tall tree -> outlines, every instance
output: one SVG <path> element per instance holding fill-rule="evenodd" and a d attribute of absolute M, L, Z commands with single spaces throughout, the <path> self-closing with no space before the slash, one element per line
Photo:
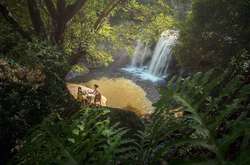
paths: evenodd
<path fill-rule="evenodd" d="M 30 17 L 30 21 L 37 36 L 38 36 L 44 39 L 48 39 L 48 35 L 51 40 L 58 44 L 62 44 L 64 40 L 64 34 L 67 27 L 69 23 L 76 14 L 85 6 L 87 2 L 94 3 L 87 0 L 75 0 L 70 3 L 65 0 L 46 0 L 40 1 L 30 0 L 26 0 L 27 6 L 24 6 L 25 8 L 27 7 Z M 118 5 L 123 3 L 128 0 L 110 0 L 104 3 L 107 5 L 103 7 L 103 11 L 101 11 L 94 25 L 94 31 L 98 31 L 101 27 L 106 18 Z M 28 33 L 23 30 L 21 25 L 17 22 L 10 12 L 7 7 L 9 5 L 1 5 L 1 12 L 4 17 L 23 37 L 27 38 Z M 48 28 L 44 25 L 44 13 L 48 19 L 51 23 Z M 43 13 L 44 9 L 48 12 Z M 85 9 L 82 13 L 84 14 Z M 15 6 L 18 8 L 20 6 Z M 88 28 L 93 28 L 92 26 Z"/>
<path fill-rule="evenodd" d="M 65 1 L 66 0 L 57 0 L 55 5 L 52 0 L 45 0 L 45 4 L 48 11 L 50 15 L 52 22 L 53 27 L 52 30 L 52 38 L 55 42 L 60 44 L 61 43 L 63 42 L 64 34 L 67 24 L 73 17 L 84 5 L 87 1 L 88 0 L 76 0 L 73 4 L 67 5 Z"/>
<path fill-rule="evenodd" d="M 43 21 L 41 17 L 40 10 L 36 1 L 32 0 L 27 0 L 28 8 L 29 8 L 29 12 L 32 24 L 37 35 L 41 36 L 42 37 L 46 37 L 46 32 L 45 27 Z"/>

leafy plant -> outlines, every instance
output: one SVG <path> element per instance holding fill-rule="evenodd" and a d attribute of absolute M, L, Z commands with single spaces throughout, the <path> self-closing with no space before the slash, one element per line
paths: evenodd
<path fill-rule="evenodd" d="M 58 114 L 55 114 L 48 118 L 40 125 L 38 127 L 34 128 L 30 135 L 26 138 L 23 150 L 17 155 L 15 160 L 11 164 L 77 164 L 118 164 L 126 156 L 124 155 L 130 148 L 126 145 L 133 141 L 128 139 L 122 139 L 128 130 L 124 128 L 119 128 L 118 124 L 111 126 L 110 121 L 107 117 L 109 110 L 107 109 L 83 109 L 77 113 L 68 121 L 62 120 Z"/>
<path fill-rule="evenodd" d="M 193 150 L 200 150 L 198 156 L 194 158 L 188 157 L 184 158 L 191 164 L 198 161 L 202 161 L 207 163 L 208 165 L 210 160 L 216 164 L 248 164 L 250 160 L 245 155 L 250 153 L 249 146 L 249 128 L 250 124 L 249 115 L 249 98 L 250 90 L 249 82 L 245 81 L 240 74 L 235 74 L 230 68 L 220 75 L 215 71 L 211 71 L 204 74 L 198 73 L 184 79 L 175 77 L 168 83 L 168 87 L 161 99 L 156 105 L 160 109 L 178 109 L 184 112 L 184 116 L 179 119 L 180 123 L 188 127 L 178 131 L 182 134 L 187 136 L 181 136 L 181 138 L 175 138 L 173 142 L 176 152 L 180 152 L 179 144 L 184 145 L 188 145 L 189 149 L 191 147 L 191 154 L 196 152 Z M 170 153 L 171 149 L 166 144 L 162 146 L 166 152 L 163 152 L 161 156 L 164 157 L 166 153 Z M 159 125 L 163 128 L 164 123 L 162 120 Z M 159 112 L 160 116 L 164 116 L 164 112 Z M 172 122 L 168 122 L 164 126 L 169 126 Z M 188 155 L 188 149 L 185 155 Z M 154 128 L 154 124 L 150 127 Z M 201 154 L 202 152 L 207 154 Z"/>
<path fill-rule="evenodd" d="M 111 126 L 108 116 L 109 110 L 103 109 L 84 109 L 77 113 L 68 121 L 61 120 L 60 117 L 54 117 L 45 121 L 33 132 L 24 145 L 24 150 L 20 152 L 16 158 L 21 165 L 23 161 L 37 160 L 40 164 L 45 163 L 50 164 L 52 160 L 62 164 L 66 163 L 81 164 L 155 164 L 163 163 L 176 164 L 237 164 L 244 165 L 249 164 L 249 159 L 246 155 L 250 154 L 249 145 L 250 136 L 249 132 L 249 97 L 250 91 L 248 79 L 245 79 L 245 73 L 239 72 L 229 68 L 223 73 L 213 70 L 206 73 L 198 73 L 185 79 L 174 77 L 168 84 L 167 88 L 162 91 L 162 96 L 159 102 L 155 104 L 157 108 L 150 120 L 144 122 L 145 129 L 137 132 L 134 136 L 127 136 L 128 130 L 117 126 Z"/>
<path fill-rule="evenodd" d="M 0 120 L 0 144 L 2 153 L 0 157 L 0 164 L 5 164 L 6 159 L 9 159 L 11 155 L 16 152 L 15 148 L 30 128 L 38 124 L 49 114 L 53 111 L 64 112 L 76 105 L 65 86 L 64 77 L 69 67 L 66 61 L 67 55 L 61 51 L 56 47 L 45 41 L 43 42 L 39 41 L 27 42 L 16 38 L 16 40 L 11 40 L 7 38 L 8 33 L 4 33 L 2 37 L 10 41 L 7 49 L 1 47 L 0 49 L 3 50 L 0 55 L 1 56 L 0 63 Z M 10 33 L 11 35 L 16 36 L 14 33 Z"/>
<path fill-rule="evenodd" d="M 250 49 L 249 44 L 249 32 L 250 26 L 249 22 L 250 14 L 249 10 L 250 5 L 249 0 L 237 0 L 239 1 L 230 0 L 226 1 L 222 0 L 193 0 L 192 11 L 188 17 L 187 22 L 183 23 L 183 25 L 181 29 L 179 41 L 176 46 L 174 53 L 180 65 L 185 68 L 195 72 L 200 71 L 207 71 L 214 67 L 226 67 L 230 60 L 233 56 L 238 55 L 241 50 L 245 49 L 249 51 Z"/>

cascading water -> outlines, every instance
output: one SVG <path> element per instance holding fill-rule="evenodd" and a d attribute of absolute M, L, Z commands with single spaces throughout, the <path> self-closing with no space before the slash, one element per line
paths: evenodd
<path fill-rule="evenodd" d="M 157 76 L 161 76 L 159 77 L 166 75 L 167 73 L 168 68 L 171 61 L 171 53 L 173 45 L 175 45 L 176 42 L 178 37 L 178 31 L 171 30 L 163 32 L 156 46 L 150 63 L 149 68 L 149 72 L 154 75 Z"/>
<path fill-rule="evenodd" d="M 144 64 L 145 60 L 151 53 L 150 49 L 148 48 L 147 44 L 145 45 L 139 40 L 138 40 L 136 45 L 135 52 L 134 52 L 132 61 L 131 66 L 136 67 L 142 67 Z"/>
<path fill-rule="evenodd" d="M 124 70 L 133 74 L 134 74 L 142 79 L 144 79 L 154 81 L 158 81 L 163 79 L 163 77 L 167 76 L 169 66 L 171 62 L 171 58 L 172 48 L 175 44 L 178 38 L 178 31 L 174 30 L 167 30 L 162 33 L 160 38 L 154 50 L 153 54 L 151 54 L 150 48 L 145 44 L 139 41 L 137 43 L 133 57 L 131 64 L 129 67 L 122 69 Z M 149 59 L 150 55 L 152 56 L 149 61 L 145 61 Z"/>

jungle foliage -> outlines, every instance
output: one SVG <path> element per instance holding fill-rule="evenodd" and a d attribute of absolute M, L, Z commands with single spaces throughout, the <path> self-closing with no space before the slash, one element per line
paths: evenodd
<path fill-rule="evenodd" d="M 178 45 L 176 46 L 175 55 L 180 65 L 190 71 L 206 71 L 214 67 L 226 67 L 230 60 L 234 56 L 238 56 L 245 50 L 249 52 L 250 30 L 250 9 L 250 0 L 239 0 L 235 1 L 231 0 L 226 1 L 222 0 L 193 0 L 192 10 L 188 17 L 187 21 L 183 25 L 180 32 L 180 37 Z"/>
<path fill-rule="evenodd" d="M 1 151 L 0 158 L 0 164 L 3 163 L 19 150 L 19 146 L 20 142 L 29 129 L 38 124 L 49 114 L 56 111 L 62 115 L 70 109 L 78 109 L 76 103 L 74 103 L 65 86 L 64 78 L 66 74 L 77 61 L 82 58 L 89 64 L 96 66 L 107 66 L 112 60 L 112 55 L 115 49 L 121 48 L 131 50 L 136 32 L 122 34 L 122 29 L 128 30 L 129 26 L 121 22 L 115 23 L 116 14 L 126 6 L 130 6 L 126 14 L 136 9 L 137 14 L 130 15 L 131 18 L 141 17 L 142 13 L 152 12 L 155 8 L 146 3 L 134 1 L 128 2 L 119 0 L 113 1 L 94 1 L 78 0 L 74 1 L 68 0 L 49 0 L 37 1 L 23 0 L 19 1 L 13 0 L 5 0 L 0 2 L 0 23 L 1 27 L 0 32 L 0 54 L 1 58 L 0 65 L 0 90 L 1 100 L 0 113 L 1 119 L 0 130 Z M 160 14 L 166 8 L 161 7 L 156 12 Z M 148 22 L 154 21 L 152 14 Z M 162 24 L 168 24 L 168 22 L 161 21 Z M 160 0 L 156 5 L 163 4 Z M 123 42 L 127 39 L 131 42 Z M 141 20 L 139 26 L 144 22 Z M 162 14 L 160 18 L 165 18 Z M 128 39 L 131 35 L 133 39 Z M 134 23 L 134 27 L 138 25 Z"/>
<path fill-rule="evenodd" d="M 113 46 L 107 46 L 118 42 L 119 38 L 115 37 L 119 31 L 119 28 L 113 29 L 108 18 L 116 13 L 120 8 L 125 6 L 128 2 L 119 0 L 113 1 L 89 1 L 81 0 L 73 1 L 69 0 L 65 1 L 59 0 L 29 1 L 31 0 L 23 1 L 9 0 L 0 2 L 1 13 L 0 22 L 1 27 L 0 31 L 1 35 L 0 42 L 1 70 L 1 89 L 1 104 L 0 108 L 1 120 L 1 136 L 1 159 L 0 163 L 9 157 L 10 153 L 17 152 L 14 148 L 19 141 L 31 127 L 41 122 L 43 118 L 52 112 L 65 111 L 74 104 L 65 87 L 64 77 L 71 67 L 78 59 L 74 60 L 74 57 L 82 57 L 89 63 L 96 65 L 108 65 L 112 60 L 111 51 Z"/>
<path fill-rule="evenodd" d="M 153 114 L 150 121 L 144 121 L 144 129 L 136 131 L 137 133 L 128 133 L 129 129 L 119 127 L 116 125 L 110 125 L 109 117 L 104 117 L 108 110 L 97 109 L 93 110 L 85 109 L 78 113 L 68 121 L 63 121 L 59 117 L 47 119 L 26 138 L 23 149 L 16 158 L 17 164 L 23 164 L 34 161 L 40 164 L 62 161 L 66 164 L 72 162 L 76 164 L 118 164 L 159 164 L 166 162 L 170 164 L 229 164 L 246 165 L 250 163 L 249 155 L 250 153 L 250 136 L 249 132 L 250 120 L 249 108 L 250 84 L 248 72 L 249 66 L 246 67 L 246 61 L 243 61 L 241 67 L 232 63 L 231 67 L 223 72 L 216 70 L 211 70 L 205 73 L 198 73 L 184 79 L 180 77 L 175 77 L 168 83 L 167 88 L 161 91 L 162 95 L 160 101 L 155 104 L 156 110 Z M 176 116 L 176 112 L 181 112 L 182 116 Z M 56 120 L 60 122 L 53 122 Z"/>
<path fill-rule="evenodd" d="M 181 120 L 181 126 L 184 131 L 178 131 L 177 126 L 172 127 L 177 130 L 179 137 L 171 138 L 172 142 L 167 141 L 170 145 L 174 144 L 177 149 L 174 154 L 171 148 L 160 150 L 162 152 L 172 152 L 173 155 L 170 154 L 170 159 L 174 159 L 175 155 L 182 154 L 182 161 L 177 156 L 176 160 L 170 160 L 171 163 L 176 164 L 202 164 L 249 164 L 249 158 L 245 155 L 248 155 L 250 151 L 249 144 L 249 118 L 249 64 L 246 68 L 245 65 L 250 60 L 242 62 L 241 68 L 231 67 L 224 71 L 212 70 L 206 73 L 197 73 L 194 75 L 183 79 L 174 77 L 168 84 L 168 88 L 162 92 L 163 95 L 161 100 L 156 105 L 163 113 L 168 109 L 177 109 L 184 112 L 184 116 Z"/>
<path fill-rule="evenodd" d="M 94 1 L 80 0 L 75 1 L 69 0 L 47 0 L 34 2 L 29 0 L 28 1 L 4 0 L 1 4 L 1 15 L 9 24 L 13 31 L 17 32 L 25 39 L 30 41 L 37 37 L 40 40 L 47 40 L 54 44 L 58 45 L 64 49 L 71 57 L 69 61 L 74 64 L 79 58 L 83 58 L 87 64 L 95 66 L 106 66 L 112 62 L 112 55 L 119 50 L 124 49 L 130 54 L 134 45 L 135 40 L 140 38 L 146 42 L 155 42 L 163 30 L 173 28 L 176 23 L 173 17 L 174 12 L 164 0 L 150 1 L 124 0 L 92 0 Z M 139 29 L 145 29 L 138 34 Z"/>
<path fill-rule="evenodd" d="M 47 42 L 37 42 L 39 41 L 29 42 L 18 39 L 19 35 L 8 31 L 4 28 L 1 28 L 2 34 L 9 34 L 7 39 L 2 36 L 1 42 L 3 42 L 1 50 L 0 69 L 0 133 L 1 159 L 0 164 L 10 157 L 10 155 L 15 153 L 18 149 L 14 148 L 20 141 L 31 127 L 39 123 L 51 112 L 56 112 L 61 113 L 76 107 L 72 97 L 69 94 L 65 86 L 64 77 L 70 67 L 67 62 L 66 57 L 62 51 L 61 51 L 55 46 Z"/>
<path fill-rule="evenodd" d="M 26 0 L 6 0 L 0 2 L 0 57 L 0 164 L 56 164 L 197 164 L 231 164 L 248 165 L 250 150 L 250 124 L 249 103 L 250 97 L 249 58 L 249 17 L 250 0 L 193 0 L 192 11 L 183 25 L 177 20 L 172 0 L 132 0 L 128 1 L 116 0 L 44 0 L 38 1 Z M 66 89 L 64 79 L 66 74 L 79 59 L 83 57 L 86 63 L 95 66 L 105 66 L 112 62 L 112 56 L 118 49 L 124 49 L 130 54 L 135 40 L 139 39 L 147 43 L 155 43 L 161 32 L 167 29 L 180 27 L 180 38 L 174 52 L 179 65 L 191 73 L 202 71 L 184 78 L 180 77 L 173 77 L 161 91 L 161 99 L 154 105 L 156 109 L 149 120 L 140 119 L 144 126 L 136 131 L 110 121 L 110 109 L 84 108 L 70 116 L 68 112 L 74 110 L 79 110 L 80 106 L 71 97 Z M 78 71 L 82 70 L 76 66 L 72 68 Z M 178 3 L 184 3 L 184 0 L 178 0 Z"/>
<path fill-rule="evenodd" d="M 15 160 L 13 160 L 11 164 L 29 165 L 38 164 L 70 164 L 74 165 L 79 164 L 116 164 L 129 155 L 125 153 L 131 149 L 126 145 L 132 142 L 132 140 L 122 138 L 129 130 L 125 128 L 119 128 L 117 124 L 112 126 L 108 117 L 107 117 L 110 111 L 107 109 L 82 109 L 80 112 L 71 117 L 71 119 L 66 121 L 61 118 L 59 114 L 52 114 L 49 118 L 44 120 L 40 125 L 34 128 L 30 136 L 26 140 L 24 144 L 24 149 L 17 155 Z"/>

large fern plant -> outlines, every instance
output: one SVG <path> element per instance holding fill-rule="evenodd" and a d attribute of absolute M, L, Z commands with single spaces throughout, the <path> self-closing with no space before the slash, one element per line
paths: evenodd
<path fill-rule="evenodd" d="M 43 123 L 32 130 L 30 135 L 26 139 L 23 149 L 17 154 L 15 158 L 10 164 L 29 165 L 33 165 L 37 164 L 41 165 L 58 164 L 62 165 L 65 164 L 73 165 L 92 164 L 118 164 L 124 160 L 126 153 L 129 149 L 128 145 L 132 140 L 122 138 L 128 131 L 127 129 L 118 127 L 118 124 L 112 126 L 108 117 L 109 109 L 84 109 L 75 114 L 70 120 L 66 121 L 60 118 L 60 116 L 55 114 L 45 120 Z"/>
<path fill-rule="evenodd" d="M 151 123 L 147 124 L 145 132 L 139 132 L 138 134 L 141 140 L 135 145 L 138 145 L 137 156 L 142 159 L 139 164 L 154 164 L 162 162 L 166 162 L 174 164 L 232 164 L 240 164 L 245 165 L 250 164 L 250 158 L 246 155 L 250 155 L 250 111 L 250 107 L 249 103 L 250 97 L 250 85 L 248 80 L 246 80 L 242 74 L 238 74 L 233 71 L 228 69 L 222 75 L 215 71 L 211 71 L 204 74 L 198 73 L 184 79 L 175 77 L 168 83 L 168 87 L 162 91 L 162 96 L 160 101 L 155 106 L 158 108 L 152 118 Z M 184 116 L 175 118 L 173 114 L 180 111 L 183 112 Z"/>

